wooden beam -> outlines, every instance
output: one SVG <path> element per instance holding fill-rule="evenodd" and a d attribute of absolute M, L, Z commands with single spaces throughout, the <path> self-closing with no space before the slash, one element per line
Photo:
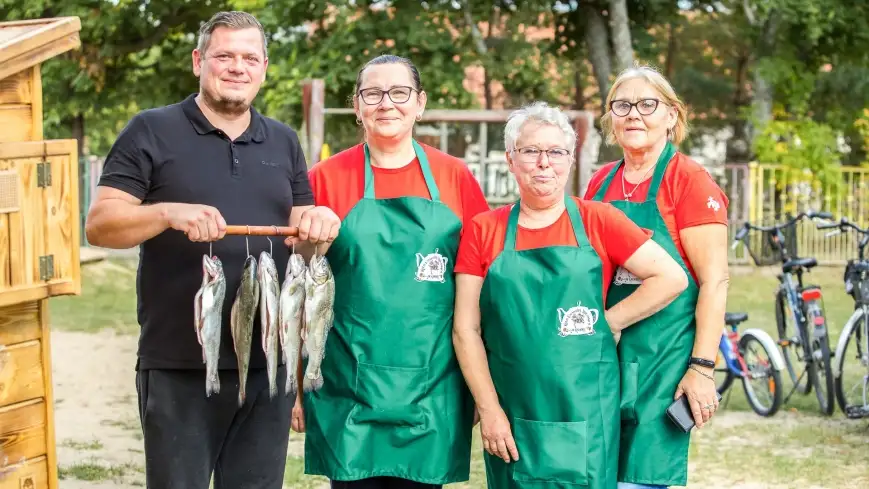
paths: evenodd
<path fill-rule="evenodd" d="M 45 426 L 46 452 L 48 471 L 48 489 L 58 489 L 58 481 L 55 424 L 53 382 L 52 378 L 51 337 L 51 331 L 48 312 L 49 300 L 44 299 L 39 302 L 40 320 L 42 332 L 42 356 L 43 374 L 45 386 L 44 391 L 45 401 L 44 405 L 45 411 Z"/>
<path fill-rule="evenodd" d="M 494 123 L 505 122 L 513 110 L 477 110 L 471 109 L 467 110 L 455 109 L 432 109 L 424 112 L 421 122 L 468 122 L 472 123 L 483 122 L 492 122 Z M 337 108 L 327 108 L 323 110 L 323 114 L 340 115 L 347 115 L 354 114 L 353 109 Z M 563 110 L 570 120 L 583 117 L 587 114 L 587 111 Z"/>
<path fill-rule="evenodd" d="M 65 52 L 78 48 L 81 44 L 78 33 L 74 33 L 62 38 L 43 45 L 0 63 L 0 78 L 4 78 L 15 73 L 19 72 L 43 62 Z"/>
<path fill-rule="evenodd" d="M 319 163 L 325 138 L 325 84 L 323 79 L 315 79 L 311 81 L 310 103 L 308 121 L 308 128 L 311 164 Z"/>
<path fill-rule="evenodd" d="M 40 64 L 37 64 L 31 68 L 31 84 L 32 88 L 31 97 L 31 108 L 32 116 L 31 120 L 32 124 L 32 140 L 38 141 L 43 139 L 43 110 L 41 72 Z"/>
<path fill-rule="evenodd" d="M 46 45 L 68 37 L 73 36 L 78 40 L 78 34 L 81 29 L 81 22 L 78 17 L 73 16 L 53 19 L 37 19 L 25 21 L 9 22 L 0 23 L 0 30 L 7 29 L 17 30 L 22 27 L 43 25 L 28 30 L 23 34 L 15 36 L 0 42 L 0 65 L 5 66 L 11 59 L 25 55 L 32 51 L 35 51 Z"/>

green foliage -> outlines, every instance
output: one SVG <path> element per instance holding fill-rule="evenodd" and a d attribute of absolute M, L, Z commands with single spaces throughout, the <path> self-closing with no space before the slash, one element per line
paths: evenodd
<path fill-rule="evenodd" d="M 774 121 L 767 125 L 755 139 L 754 149 L 759 162 L 782 165 L 797 169 L 808 170 L 818 177 L 830 172 L 836 173 L 836 169 L 841 163 L 841 154 L 838 150 L 836 134 L 830 126 L 808 119 L 797 119 L 784 121 Z"/>

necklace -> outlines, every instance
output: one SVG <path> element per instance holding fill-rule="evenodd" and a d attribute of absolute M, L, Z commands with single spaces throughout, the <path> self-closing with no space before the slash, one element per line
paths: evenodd
<path fill-rule="evenodd" d="M 625 199 L 630 199 L 635 192 L 638 188 L 646 179 L 649 173 L 656 165 L 652 165 L 646 171 L 646 172 L 638 183 L 634 187 L 632 191 L 628 193 L 625 188 L 626 177 L 625 176 L 627 168 L 625 165 L 622 175 L 622 185 L 623 195 Z"/>

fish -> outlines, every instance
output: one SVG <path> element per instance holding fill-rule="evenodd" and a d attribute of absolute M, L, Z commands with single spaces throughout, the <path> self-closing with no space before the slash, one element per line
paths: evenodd
<path fill-rule="evenodd" d="M 239 383 L 239 392 L 238 405 L 242 406 L 246 398 L 246 383 L 248 375 L 254 324 L 260 297 L 260 286 L 257 275 L 257 259 L 249 254 L 244 264 L 242 278 L 233 303 L 230 316 L 232 337 L 238 365 Z"/>
<path fill-rule="evenodd" d="M 270 398 L 274 398 L 277 393 L 276 377 L 279 351 L 278 350 L 279 299 L 280 291 L 277 270 L 274 260 L 268 252 L 262 251 L 260 255 L 258 274 L 258 279 L 260 286 L 260 312 L 262 339 L 262 347 L 265 354 Z"/>
<path fill-rule="evenodd" d="M 203 350 L 203 362 L 206 366 L 206 396 L 209 397 L 213 394 L 218 394 L 220 390 L 220 382 L 218 374 L 218 366 L 222 327 L 222 318 L 226 287 L 226 281 L 221 260 L 215 256 L 211 257 L 206 254 L 203 258 L 203 278 L 201 286 L 195 295 L 194 304 L 195 328 L 197 339 Z"/>
<path fill-rule="evenodd" d="M 306 272 L 305 285 L 306 289 L 304 310 L 305 320 L 305 334 L 303 338 L 308 360 L 303 383 L 304 392 L 316 391 L 323 387 L 324 381 L 320 367 L 324 358 L 326 341 L 334 319 L 333 307 L 335 295 L 335 285 L 333 273 L 325 256 L 316 254 L 311 258 L 310 265 Z"/>
<path fill-rule="evenodd" d="M 300 254 L 294 253 L 289 258 L 280 295 L 280 324 L 279 335 L 285 363 L 287 367 L 287 376 L 285 390 L 287 396 L 298 393 L 298 381 L 296 377 L 298 358 L 301 343 L 302 315 L 302 308 L 305 297 L 305 290 L 306 264 L 304 259 Z"/>

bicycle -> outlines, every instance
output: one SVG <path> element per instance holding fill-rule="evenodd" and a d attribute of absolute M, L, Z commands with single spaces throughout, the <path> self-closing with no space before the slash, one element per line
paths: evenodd
<path fill-rule="evenodd" d="M 782 403 L 782 390 L 781 371 L 784 367 L 784 362 L 772 337 L 764 331 L 756 328 L 746 329 L 740 338 L 738 331 L 738 325 L 748 319 L 748 313 L 729 313 L 725 314 L 725 323 L 731 331 L 723 330 L 719 348 L 720 358 L 724 360 L 723 369 L 716 365 L 715 372 L 724 372 L 724 377 L 720 385 L 716 383 L 716 390 L 723 396 L 736 378 L 741 378 L 747 401 L 754 412 L 761 416 L 770 417 L 776 414 Z"/>
<path fill-rule="evenodd" d="M 843 278 L 846 292 L 853 298 L 856 309 L 846 323 L 839 338 L 834 357 L 835 363 L 833 371 L 835 391 L 839 406 L 847 418 L 854 419 L 869 417 L 869 324 L 869 262 L 865 255 L 865 249 L 869 241 L 869 229 L 862 229 L 843 217 L 839 222 L 827 224 L 818 224 L 817 229 L 840 228 L 826 235 L 830 237 L 852 229 L 862 236 L 858 244 L 858 259 L 848 261 Z M 856 382 L 848 393 L 860 394 L 853 402 L 847 398 L 845 383 Z M 857 360 L 850 367 L 847 372 L 845 362 L 849 359 Z M 856 351 L 849 354 L 848 349 L 853 342 Z"/>
<path fill-rule="evenodd" d="M 739 230 L 734 239 L 734 247 L 742 241 L 758 266 L 780 263 L 782 271 L 777 277 L 779 284 L 775 296 L 775 308 L 779 347 L 785 362 L 786 369 L 794 385 L 784 400 L 786 404 L 795 391 L 805 395 L 814 388 L 822 413 L 829 416 L 835 408 L 831 353 L 827 331 L 821 287 L 816 285 L 803 285 L 803 274 L 818 264 L 816 258 L 800 258 L 796 256 L 796 225 L 802 218 L 817 219 L 832 219 L 832 214 L 825 212 L 803 212 L 784 223 L 770 226 L 757 226 L 747 222 Z M 745 240 L 750 231 L 760 231 L 766 239 L 761 239 L 762 249 L 758 253 Z M 806 368 L 797 376 L 797 366 L 800 362 Z M 807 374 L 808 378 L 803 383 L 803 377 Z"/>

